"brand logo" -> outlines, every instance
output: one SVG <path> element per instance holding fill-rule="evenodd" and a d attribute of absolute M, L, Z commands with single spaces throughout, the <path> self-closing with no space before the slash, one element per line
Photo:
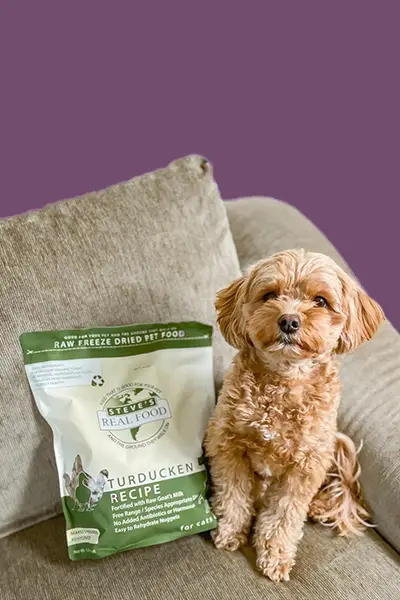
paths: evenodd
<path fill-rule="evenodd" d="M 162 398 L 160 390 L 152 386 L 140 383 L 125 385 L 121 388 L 114 390 L 105 397 L 102 402 L 102 409 L 97 412 L 99 426 L 101 430 L 108 431 L 110 436 L 122 443 L 126 447 L 132 447 L 148 441 L 159 436 L 165 427 L 165 421 L 171 417 L 169 405 L 166 399 Z"/>

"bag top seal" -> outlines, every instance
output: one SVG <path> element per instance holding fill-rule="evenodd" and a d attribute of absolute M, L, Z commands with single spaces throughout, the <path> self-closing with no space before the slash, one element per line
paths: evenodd
<path fill-rule="evenodd" d="M 24 363 L 29 364 L 54 360 L 66 360 L 90 358 L 125 357 L 173 348 L 187 348 L 211 346 L 212 342 L 212 327 L 203 323 L 193 322 L 172 322 L 174 323 L 141 324 L 55 331 L 44 331 L 24 333 L 20 337 L 20 341 L 23 351 Z"/>

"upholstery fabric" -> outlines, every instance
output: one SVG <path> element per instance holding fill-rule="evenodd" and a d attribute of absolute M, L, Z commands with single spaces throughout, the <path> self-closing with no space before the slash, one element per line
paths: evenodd
<path fill-rule="evenodd" d="M 57 517 L 0 540 L 0 599 L 5 600 L 83 600 L 93 600 L 103 596 L 111 600 L 187 600 L 293 600 L 298 598 L 337 600 L 398 600 L 400 584 L 399 555 L 373 530 L 362 537 L 346 540 L 317 525 L 306 525 L 304 537 L 299 546 L 297 561 L 288 583 L 275 584 L 260 576 L 254 569 L 254 555 L 250 549 L 232 553 L 215 550 L 207 537 L 193 536 L 163 545 L 130 551 L 99 561 L 85 561 L 73 563 L 67 559 L 64 518 Z M 226 207 L 243 267 L 279 249 L 299 245 L 328 253 L 335 252 L 325 238 L 294 209 L 270 199 L 241 200 Z M 341 425 L 350 427 L 343 415 L 354 425 L 354 435 L 365 435 L 363 428 L 367 425 L 371 428 L 362 456 L 366 485 L 370 478 L 365 460 L 373 460 L 366 454 L 368 446 L 379 464 L 395 466 L 393 435 L 387 438 L 387 429 L 374 421 L 375 401 L 369 409 L 370 396 L 368 386 L 359 381 L 359 366 L 346 359 L 343 373 L 345 388 Z M 391 353 L 389 348 L 399 336 L 387 324 L 378 338 L 384 360 L 379 361 L 372 352 L 363 357 L 360 350 L 353 356 L 366 361 L 365 372 L 371 371 L 369 382 L 373 381 L 378 364 L 383 363 Z M 381 384 L 376 381 L 374 391 L 383 414 L 391 396 L 383 393 Z M 384 502 L 377 512 L 391 511 L 391 520 L 386 527 L 388 536 L 390 525 L 395 523 L 395 509 L 387 505 L 387 498 L 383 496 Z M 374 455 L 377 443 L 386 451 L 381 457 Z M 392 391 L 398 390 L 398 377 L 393 374 Z M 368 487 L 368 497 L 372 492 L 372 483 Z M 392 413 L 392 420 L 396 423 L 396 415 Z M 370 411 L 371 418 L 363 418 Z M 393 493 L 389 485 L 388 497 Z"/>
<path fill-rule="evenodd" d="M 239 266 L 224 207 L 209 163 L 201 157 L 190 156 L 172 163 L 169 167 L 98 192 L 47 206 L 43 209 L 0 221 L 0 457 L 0 535 L 4 535 L 55 514 L 59 511 L 59 493 L 55 470 L 50 430 L 34 407 L 23 366 L 18 336 L 25 331 L 88 327 L 153 322 L 196 320 L 214 325 L 214 301 L 216 292 L 239 274 Z M 216 330 L 214 336 L 215 376 L 218 385 L 231 357 L 231 350 Z"/>
<path fill-rule="evenodd" d="M 69 562 L 65 547 L 63 517 L 57 517 L 0 541 L 0 596 L 2 600 L 94 600 L 100 598 L 111 600 L 244 600 L 291 600 L 303 598 L 309 600 L 399 600 L 400 572 L 398 555 L 373 531 L 363 537 L 346 540 L 317 525 L 308 526 L 299 547 L 298 557 L 289 582 L 276 584 L 264 578 L 254 570 L 254 553 L 249 549 L 232 553 L 215 550 L 206 537 L 194 536 L 166 544 L 130 551 L 99 561 Z"/>
<path fill-rule="evenodd" d="M 374 522 L 382 534 L 400 552 L 400 522 L 399 515 L 400 493 L 400 336 L 389 322 L 385 322 L 373 339 L 343 359 L 342 370 L 343 393 L 339 414 L 339 428 L 350 435 L 356 443 L 365 443 L 359 457 L 362 469 L 362 483 L 366 499 L 372 509 Z M 310 221 L 294 208 L 271 198 L 254 197 L 226 203 L 227 212 L 242 269 L 246 269 L 250 265 L 260 259 L 282 250 L 299 247 L 329 255 L 349 273 L 349 268 L 330 242 Z"/>

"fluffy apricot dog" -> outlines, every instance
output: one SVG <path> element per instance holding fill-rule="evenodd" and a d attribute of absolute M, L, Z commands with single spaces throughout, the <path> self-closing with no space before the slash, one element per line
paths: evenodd
<path fill-rule="evenodd" d="M 258 263 L 246 274 L 218 294 L 216 304 L 219 325 L 226 340 L 239 351 L 225 380 L 214 415 L 208 426 L 205 439 L 205 449 L 209 460 L 213 485 L 212 505 L 219 522 L 213 535 L 215 547 L 233 551 L 246 542 L 254 521 L 254 540 L 258 568 L 273 581 L 288 580 L 307 515 L 325 524 L 337 527 L 341 534 L 361 533 L 369 516 L 362 502 L 356 449 L 350 438 L 337 432 L 337 412 L 340 395 L 337 355 L 351 351 L 371 338 L 384 318 L 383 310 L 332 260 L 326 256 L 301 250 L 292 250 L 279 253 Z"/>

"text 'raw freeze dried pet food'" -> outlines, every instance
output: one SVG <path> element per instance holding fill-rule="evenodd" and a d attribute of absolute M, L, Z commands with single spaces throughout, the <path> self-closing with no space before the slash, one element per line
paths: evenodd
<path fill-rule="evenodd" d="M 214 388 L 212 366 L 211 327 L 197 323 L 176 323 L 161 325 L 141 325 L 62 331 L 26 333 L 21 336 L 26 371 L 39 411 L 52 427 L 63 509 L 66 518 L 68 551 L 71 559 L 101 558 L 123 550 L 156 544 L 214 528 L 217 524 L 206 498 L 207 478 L 202 459 L 202 444 L 205 427 L 214 407 Z"/>

